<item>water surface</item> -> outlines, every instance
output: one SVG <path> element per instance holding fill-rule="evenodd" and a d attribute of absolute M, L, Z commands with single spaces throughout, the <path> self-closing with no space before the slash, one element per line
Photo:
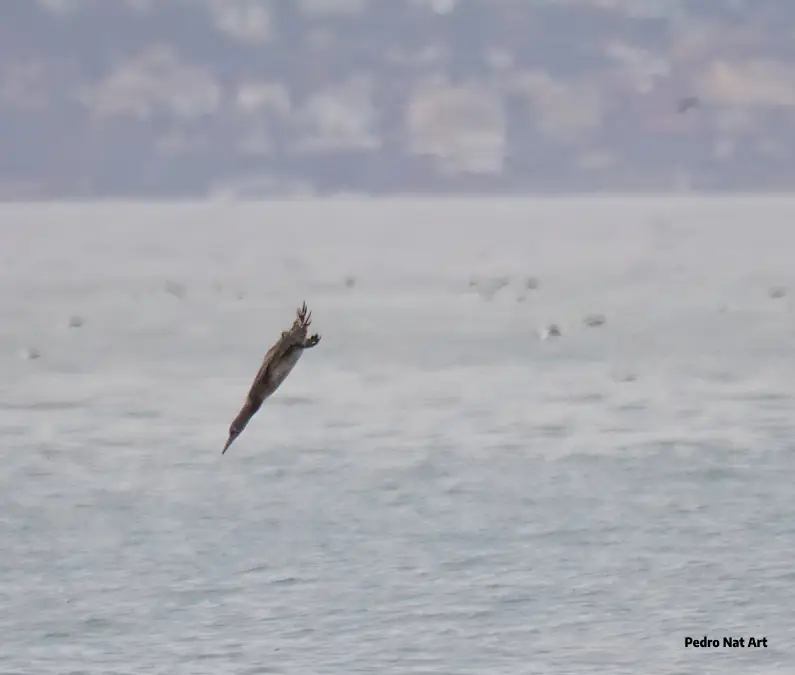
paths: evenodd
<path fill-rule="evenodd" d="M 0 210 L 0 530 L 0 673 L 40 674 L 323 673 L 541 674 L 790 673 L 795 660 L 793 482 L 794 321 L 789 298 L 768 298 L 770 286 L 795 286 L 795 200 L 593 200 L 320 202 L 256 204 L 3 206 Z M 322 338 L 223 458 L 222 443 L 264 353 L 305 299 Z M 684 637 L 767 636 L 767 650 L 684 650 Z M 537 332 L 552 321 L 562 326 L 563 338 L 540 341 Z M 607 317 L 599 329 L 582 323 L 593 312 Z M 501 276 L 509 282 L 491 296 L 485 289 Z M 41 358 L 22 358 L 34 346 Z"/>

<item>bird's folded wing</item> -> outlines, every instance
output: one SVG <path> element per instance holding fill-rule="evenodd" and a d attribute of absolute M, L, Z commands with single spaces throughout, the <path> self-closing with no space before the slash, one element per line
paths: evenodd
<path fill-rule="evenodd" d="M 282 334 L 280 338 L 268 351 L 263 359 L 261 366 L 253 380 L 251 388 L 249 392 L 249 396 L 253 393 L 258 384 L 262 382 L 267 376 L 268 369 L 272 363 L 281 359 L 287 352 L 292 347 L 299 341 L 290 331 Z"/>

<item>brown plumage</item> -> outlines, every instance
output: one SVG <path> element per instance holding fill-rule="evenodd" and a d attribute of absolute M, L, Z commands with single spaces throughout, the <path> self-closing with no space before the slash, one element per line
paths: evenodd
<path fill-rule="evenodd" d="M 307 311 L 306 302 L 302 306 L 297 312 L 295 321 L 289 331 L 282 332 L 281 337 L 268 351 L 249 391 L 245 403 L 230 427 L 228 439 L 221 454 L 224 454 L 231 444 L 237 438 L 266 399 L 275 392 L 297 363 L 304 350 L 316 346 L 320 340 L 318 333 L 307 337 L 308 328 L 311 323 L 311 312 Z"/>

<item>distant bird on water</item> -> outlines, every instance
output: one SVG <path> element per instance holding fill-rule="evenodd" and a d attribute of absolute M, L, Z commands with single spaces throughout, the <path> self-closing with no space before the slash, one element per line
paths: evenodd
<path fill-rule="evenodd" d="M 229 436 L 221 454 L 224 454 L 233 442 L 242 432 L 266 399 L 273 394 L 293 369 L 305 350 L 316 346 L 321 338 L 317 333 L 307 337 L 308 328 L 311 323 L 311 313 L 307 309 L 306 302 L 296 313 L 296 318 L 290 330 L 282 332 L 281 336 L 265 355 L 261 366 L 247 395 L 246 402 L 229 428 Z"/>

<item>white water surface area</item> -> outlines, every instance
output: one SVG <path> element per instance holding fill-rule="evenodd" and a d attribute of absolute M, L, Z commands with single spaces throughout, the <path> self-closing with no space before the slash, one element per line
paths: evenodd
<path fill-rule="evenodd" d="M 791 675 L 795 659 L 795 314 L 795 198 L 575 198 L 554 199 L 346 200 L 255 203 L 2 205 L 0 216 L 0 672 L 8 675 L 385 674 Z M 221 448 L 263 356 L 305 300 L 321 338 L 222 458 Z M 685 637 L 767 637 L 767 648 L 684 649 Z M 539 338 L 552 322 L 561 326 L 560 338 Z M 588 315 L 603 315 L 603 325 L 586 325 Z"/>

